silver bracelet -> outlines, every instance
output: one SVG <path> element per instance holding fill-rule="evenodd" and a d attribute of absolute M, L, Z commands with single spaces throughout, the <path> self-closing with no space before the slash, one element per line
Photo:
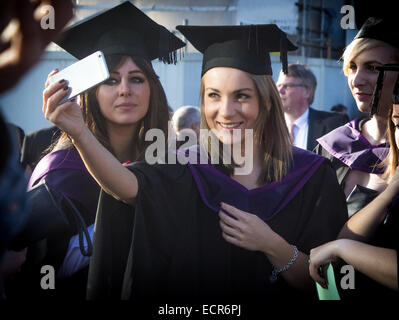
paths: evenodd
<path fill-rule="evenodd" d="M 288 263 L 287 265 L 280 269 L 277 269 L 273 268 L 272 273 L 269 278 L 270 282 L 273 283 L 277 280 L 278 275 L 282 272 L 286 271 L 293 265 L 296 260 L 298 256 L 298 250 L 296 246 L 294 245 L 291 246 L 294 248 L 294 254 L 292 258 Z"/>

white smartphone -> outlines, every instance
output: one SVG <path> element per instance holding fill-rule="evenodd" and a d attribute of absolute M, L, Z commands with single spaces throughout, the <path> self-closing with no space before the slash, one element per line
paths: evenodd
<path fill-rule="evenodd" d="M 109 78 L 110 74 L 105 60 L 104 55 L 101 51 L 98 51 L 80 60 L 57 73 L 49 78 L 49 83 L 51 84 L 59 81 L 63 79 L 67 82 L 64 84 L 71 88 L 70 93 L 58 103 L 61 104 L 87 90 L 99 84 Z"/>

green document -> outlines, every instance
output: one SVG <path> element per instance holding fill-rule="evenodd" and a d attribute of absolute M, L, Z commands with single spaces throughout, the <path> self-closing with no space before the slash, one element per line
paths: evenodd
<path fill-rule="evenodd" d="M 328 289 L 325 289 L 321 287 L 318 283 L 316 283 L 317 293 L 318 291 L 319 300 L 340 300 L 340 298 L 336 285 L 333 267 L 330 262 L 327 268 L 323 270 L 326 270 L 325 274 L 327 281 Z"/>

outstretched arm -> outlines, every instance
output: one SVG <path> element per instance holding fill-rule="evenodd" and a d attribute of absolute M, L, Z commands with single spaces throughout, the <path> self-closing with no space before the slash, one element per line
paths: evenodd
<path fill-rule="evenodd" d="M 378 282 L 392 289 L 398 290 L 397 271 L 397 254 L 396 250 L 372 246 L 358 241 L 346 239 L 341 239 L 330 242 L 311 250 L 309 270 L 311 277 L 322 286 L 326 288 L 325 280 L 320 276 L 318 271 L 321 266 L 329 262 L 336 261 L 339 257 L 347 263 L 351 265 L 357 270 Z"/>
<path fill-rule="evenodd" d="M 82 158 L 89 172 L 103 189 L 117 199 L 132 204 L 138 192 L 138 182 L 134 174 L 120 163 L 95 137 L 85 125 L 83 119 L 80 107 L 76 102 L 71 101 L 58 105 L 59 101 L 66 96 L 70 89 L 66 86 L 65 82 L 60 81 L 51 85 L 46 84 L 46 88 L 43 93 L 43 112 L 45 117 L 69 135 Z M 53 71 L 49 76 L 53 75 L 57 71 Z"/>

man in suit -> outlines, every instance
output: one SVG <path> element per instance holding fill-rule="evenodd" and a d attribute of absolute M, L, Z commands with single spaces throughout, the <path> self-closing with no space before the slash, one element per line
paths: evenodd
<path fill-rule="evenodd" d="M 292 138 L 294 146 L 312 151 L 317 144 L 316 139 L 347 122 L 346 117 L 340 114 L 316 110 L 309 107 L 313 103 L 317 82 L 316 78 L 311 70 L 307 66 L 300 64 L 290 64 L 288 67 L 288 74 L 280 73 L 277 83 L 277 87 L 282 101 L 286 122 Z"/>

